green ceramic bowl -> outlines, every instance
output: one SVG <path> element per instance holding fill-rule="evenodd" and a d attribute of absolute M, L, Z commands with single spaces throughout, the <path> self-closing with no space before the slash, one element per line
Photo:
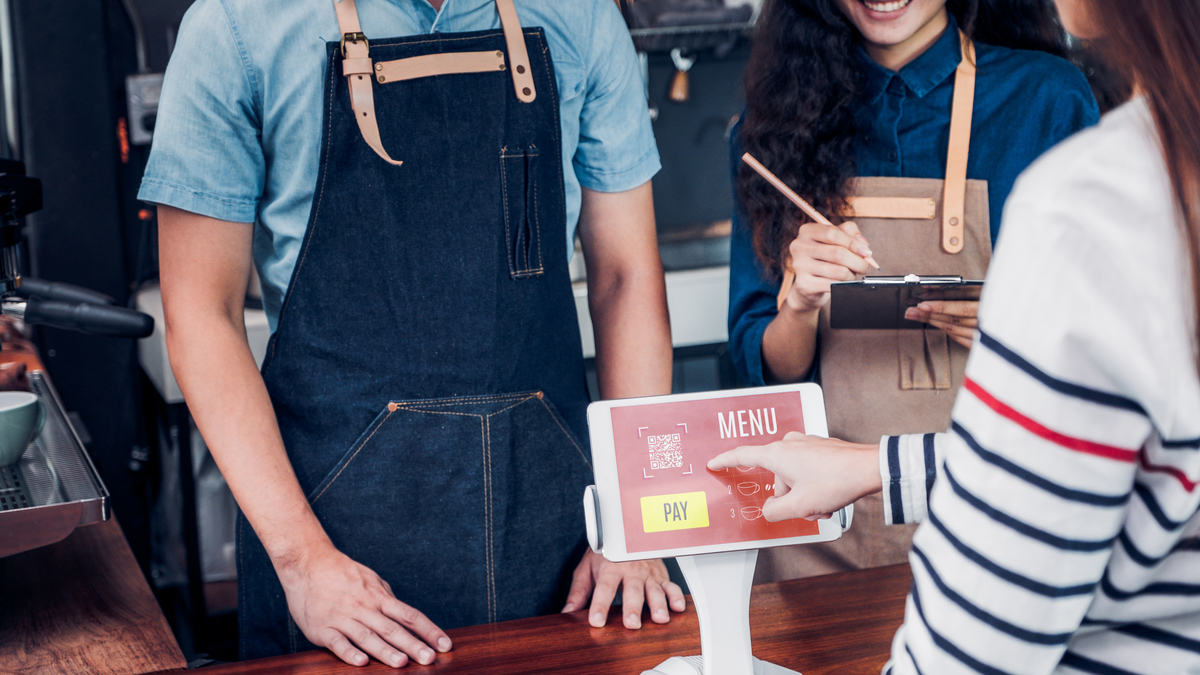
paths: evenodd
<path fill-rule="evenodd" d="M 0 392 L 0 466 L 15 464 L 20 458 L 29 444 L 40 432 L 44 424 L 46 415 L 44 406 L 36 394 L 29 392 Z"/>

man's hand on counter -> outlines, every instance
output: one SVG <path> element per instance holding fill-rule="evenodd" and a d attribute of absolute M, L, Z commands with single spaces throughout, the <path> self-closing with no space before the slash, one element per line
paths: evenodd
<path fill-rule="evenodd" d="M 661 560 L 614 563 L 588 549 L 574 573 L 572 584 L 563 612 L 573 612 L 585 606 L 590 595 L 589 623 L 594 627 L 601 627 L 605 625 L 610 607 L 619 587 L 623 589 L 622 602 L 625 628 L 640 629 L 643 601 L 648 605 L 653 622 L 662 624 L 670 621 L 670 611 L 683 612 L 686 605 L 681 588 L 670 580 L 665 566 Z"/>
<path fill-rule="evenodd" d="M 310 557 L 300 564 L 279 570 L 290 612 L 298 627 L 313 644 L 327 648 L 348 664 L 361 667 L 368 662 L 368 654 L 383 663 L 395 667 L 405 666 L 410 659 L 424 665 L 432 663 L 436 652 L 448 652 L 452 646 L 450 638 L 422 613 L 395 598 L 388 583 L 371 570 L 338 551 L 331 550 L 326 553 Z"/>

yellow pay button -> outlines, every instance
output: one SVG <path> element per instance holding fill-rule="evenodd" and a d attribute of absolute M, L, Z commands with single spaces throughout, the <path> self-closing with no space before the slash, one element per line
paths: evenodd
<path fill-rule="evenodd" d="M 708 527 L 709 523 L 706 498 L 706 493 L 702 491 L 668 495 L 642 497 L 640 501 L 644 532 L 649 533 Z"/>

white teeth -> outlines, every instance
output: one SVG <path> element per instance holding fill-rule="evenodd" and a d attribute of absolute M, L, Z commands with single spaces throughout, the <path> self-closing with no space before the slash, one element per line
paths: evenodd
<path fill-rule="evenodd" d="M 867 0 L 861 0 L 864 5 L 872 11 L 884 13 L 896 11 L 903 8 L 909 4 L 912 0 L 895 0 L 891 2 L 871 2 Z"/>

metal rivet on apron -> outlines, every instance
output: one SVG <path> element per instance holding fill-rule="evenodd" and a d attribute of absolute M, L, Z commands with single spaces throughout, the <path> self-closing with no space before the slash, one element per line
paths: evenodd
<path fill-rule="evenodd" d="M 522 65 L 518 65 L 516 69 L 519 74 L 524 74 L 525 72 L 525 67 Z"/>
<path fill-rule="evenodd" d="M 527 88 L 523 88 L 523 94 L 527 96 L 531 94 L 531 92 L 530 88 L 526 87 Z"/>
<path fill-rule="evenodd" d="M 382 83 L 386 82 L 386 77 L 382 75 L 380 75 L 378 76 L 378 80 L 381 84 Z"/>
<path fill-rule="evenodd" d="M 502 61 L 499 65 L 499 70 L 505 70 L 506 68 L 506 66 Z"/>
<path fill-rule="evenodd" d="M 504 55 L 505 54 L 501 51 L 497 51 L 496 53 L 497 57 L 501 57 L 501 59 Z"/>
<path fill-rule="evenodd" d="M 953 217 L 950 219 L 950 223 L 953 227 L 954 226 L 958 225 L 959 221 L 957 217 Z"/>
<path fill-rule="evenodd" d="M 544 399 L 544 393 L 543 391 L 539 391 L 536 393 L 536 397 L 540 400 Z"/>
<path fill-rule="evenodd" d="M 380 63 L 375 65 L 375 70 L 377 71 L 381 71 L 383 68 L 383 64 Z"/>
<path fill-rule="evenodd" d="M 398 409 L 399 405 L 394 402 L 389 402 L 388 407 L 389 412 L 394 412 Z"/>
<path fill-rule="evenodd" d="M 956 237 L 952 237 L 950 240 L 950 244 L 953 246 L 957 246 L 959 243 L 959 239 Z"/>

